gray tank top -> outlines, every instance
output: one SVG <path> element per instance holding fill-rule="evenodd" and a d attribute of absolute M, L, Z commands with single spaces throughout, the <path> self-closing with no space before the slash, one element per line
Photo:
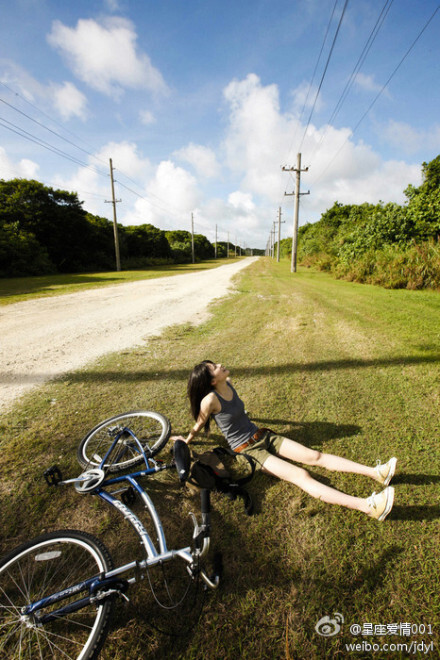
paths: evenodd
<path fill-rule="evenodd" d="M 244 405 L 232 385 L 228 383 L 233 393 L 232 401 L 228 401 L 215 392 L 221 404 L 221 411 L 213 416 L 218 427 L 225 437 L 231 449 L 235 449 L 248 440 L 259 428 L 250 420 L 245 411 Z"/>

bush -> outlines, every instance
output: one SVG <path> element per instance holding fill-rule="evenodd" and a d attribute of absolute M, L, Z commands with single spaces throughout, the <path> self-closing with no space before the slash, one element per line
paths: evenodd
<path fill-rule="evenodd" d="M 347 280 L 378 285 L 392 289 L 402 288 L 413 289 L 440 289 L 440 244 L 432 241 L 421 244 L 414 243 L 411 247 L 404 248 L 394 245 L 386 246 L 380 250 L 373 250 L 366 252 L 350 264 L 341 262 L 334 266 L 333 271 L 336 276 Z"/>

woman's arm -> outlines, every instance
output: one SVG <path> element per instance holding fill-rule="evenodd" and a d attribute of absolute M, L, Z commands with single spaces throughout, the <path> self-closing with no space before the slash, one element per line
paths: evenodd
<path fill-rule="evenodd" d="M 180 436 L 172 436 L 172 440 L 174 441 L 178 439 L 183 440 L 188 444 L 201 430 L 205 425 L 210 416 L 219 412 L 221 408 L 218 400 L 214 393 L 210 393 L 206 396 L 205 396 L 201 403 L 199 415 L 193 427 L 188 434 L 187 438 Z"/>

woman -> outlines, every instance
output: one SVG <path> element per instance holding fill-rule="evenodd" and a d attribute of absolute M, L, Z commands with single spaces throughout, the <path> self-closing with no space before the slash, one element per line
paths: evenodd
<path fill-rule="evenodd" d="M 388 485 L 395 472 L 397 458 L 392 458 L 386 463 L 371 468 L 344 458 L 310 449 L 292 440 L 277 435 L 268 429 L 259 429 L 247 416 L 243 403 L 238 396 L 229 379 L 229 371 L 223 366 L 207 359 L 193 368 L 188 383 L 188 394 L 191 404 L 191 409 L 196 422 L 186 439 L 181 436 L 174 437 L 188 443 L 203 429 L 209 431 L 210 420 L 212 416 L 234 452 L 244 451 L 255 459 L 265 473 L 271 474 L 296 485 L 313 497 L 326 502 L 361 511 L 378 520 L 384 520 L 392 509 L 394 498 L 394 489 Z M 374 493 L 366 499 L 350 496 L 313 479 L 305 469 L 292 464 L 288 460 L 311 466 L 319 466 L 332 471 L 347 472 L 365 475 L 377 481 L 386 487 L 380 494 Z"/>

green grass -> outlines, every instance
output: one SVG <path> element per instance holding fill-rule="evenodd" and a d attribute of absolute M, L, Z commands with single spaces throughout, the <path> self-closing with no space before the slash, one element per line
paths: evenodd
<path fill-rule="evenodd" d="M 156 266 L 143 270 L 134 270 L 91 273 L 65 274 L 25 277 L 4 279 L 0 278 L 0 305 L 11 304 L 23 300 L 34 298 L 66 294 L 87 289 L 133 281 L 176 275 L 188 272 L 194 272 L 213 268 L 237 261 L 239 258 L 232 257 L 228 259 L 215 259 L 203 261 L 195 264 L 180 264 Z"/>
<path fill-rule="evenodd" d="M 258 514 L 251 518 L 244 516 L 242 503 L 213 495 L 213 546 L 223 551 L 225 574 L 221 590 L 209 596 L 200 625 L 188 635 L 175 639 L 162 636 L 149 625 L 148 618 L 155 608 L 145 583 L 134 589 L 132 608 L 118 607 L 118 616 L 102 655 L 103 659 L 150 658 L 249 658 L 332 658 L 349 656 L 344 644 L 366 641 L 375 643 L 434 642 L 437 655 L 439 647 L 440 575 L 439 559 L 440 479 L 439 473 L 440 295 L 430 292 L 394 291 L 336 280 L 325 274 L 303 269 L 291 276 L 288 264 L 261 259 L 238 276 L 238 293 L 213 306 L 212 320 L 196 328 L 188 325 L 172 328 L 133 351 L 105 357 L 87 369 L 70 374 L 26 396 L 1 422 L 1 520 L 3 552 L 44 530 L 66 527 L 84 528 L 105 540 L 117 560 L 130 560 L 140 546 L 123 521 L 93 498 L 81 497 L 71 489 L 53 492 L 46 488 L 41 477 L 43 469 L 56 461 L 70 477 L 79 472 L 74 453 L 81 437 L 101 419 L 123 409 L 153 408 L 169 416 L 175 433 L 188 431 L 191 422 L 185 397 L 186 380 L 192 365 L 206 357 L 228 365 L 234 382 L 254 420 L 311 447 L 369 464 L 394 455 L 399 458 L 394 510 L 383 524 L 362 514 L 316 501 L 292 486 L 259 473 L 249 486 Z M 197 501 L 181 492 L 172 474 L 151 482 L 151 496 L 162 512 L 171 538 L 180 539 L 189 510 L 197 510 Z M 349 625 L 406 623 L 432 625 L 434 634 L 364 638 L 350 635 Z M 379 485 L 363 477 L 311 469 L 316 477 L 350 494 L 366 497 Z M 340 634 L 326 639 L 314 632 L 317 621 L 338 611 L 346 619 Z M 215 429 L 209 441 L 203 437 L 193 443 L 196 450 L 222 441 Z M 405 653 L 377 653 L 374 658 L 407 657 Z"/>

